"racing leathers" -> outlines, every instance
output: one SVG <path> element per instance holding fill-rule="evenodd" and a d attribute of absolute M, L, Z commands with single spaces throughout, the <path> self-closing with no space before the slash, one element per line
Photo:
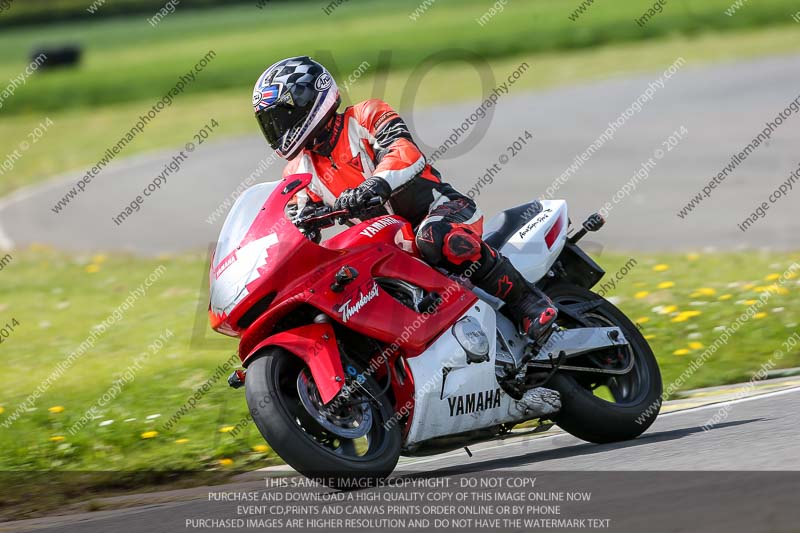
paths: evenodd
<path fill-rule="evenodd" d="M 385 210 L 403 217 L 411 223 L 415 232 L 415 243 L 422 258 L 430 264 L 451 273 L 462 276 L 486 292 L 503 300 L 522 331 L 541 346 L 552 330 L 556 312 L 550 300 L 523 277 L 509 261 L 482 240 L 483 216 L 473 200 L 443 182 L 439 173 L 431 166 L 416 145 L 405 122 L 386 102 L 371 99 L 347 108 L 341 113 L 334 114 L 326 125 L 286 167 L 283 174 L 309 173 L 313 176 L 310 186 L 298 195 L 298 209 L 310 201 L 347 209 L 357 218 L 378 215 L 366 204 L 376 196 L 381 198 Z"/>

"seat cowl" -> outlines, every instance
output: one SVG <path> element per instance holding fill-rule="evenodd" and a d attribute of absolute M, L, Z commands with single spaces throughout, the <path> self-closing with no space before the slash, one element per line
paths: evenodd
<path fill-rule="evenodd" d="M 484 231 L 484 241 L 495 250 L 502 248 L 514 234 L 518 230 L 528 222 L 543 211 L 543 205 L 539 200 L 534 201 L 509 209 L 500 212 L 486 223 Z"/>

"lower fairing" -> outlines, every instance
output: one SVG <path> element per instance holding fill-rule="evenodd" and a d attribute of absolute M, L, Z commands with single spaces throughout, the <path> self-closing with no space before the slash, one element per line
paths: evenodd
<path fill-rule="evenodd" d="M 414 377 L 415 389 L 415 407 L 404 444 L 405 449 L 412 449 L 420 444 L 440 437 L 460 435 L 491 429 L 503 424 L 517 423 L 543 416 L 552 411 L 541 411 L 511 397 L 498 385 L 495 375 L 495 362 L 497 350 L 497 320 L 507 321 L 486 302 L 479 301 L 462 316 L 462 320 L 469 317 L 480 323 L 489 343 L 488 360 L 474 363 L 475 357 L 469 357 L 451 328 L 438 339 L 423 353 L 407 361 Z M 487 437 L 479 432 L 473 436 L 478 439 Z"/>

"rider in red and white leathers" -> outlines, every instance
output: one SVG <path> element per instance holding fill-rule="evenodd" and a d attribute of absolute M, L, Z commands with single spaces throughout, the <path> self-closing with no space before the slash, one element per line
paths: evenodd
<path fill-rule="evenodd" d="M 415 242 L 421 256 L 432 265 L 466 277 L 476 286 L 504 301 L 523 332 L 540 345 L 544 344 L 553 327 L 556 311 L 548 298 L 526 280 L 509 261 L 482 240 L 483 216 L 474 201 L 444 182 L 417 147 L 404 121 L 387 103 L 374 98 L 347 108 L 341 113 L 337 113 L 340 97 L 334 80 L 324 67 L 307 57 L 295 57 L 278 62 L 265 71 L 256 83 L 254 94 L 256 116 L 266 139 L 279 156 L 290 160 L 283 174 L 310 173 L 313 177 L 311 184 L 298 198 L 300 210 L 306 202 L 321 202 L 339 209 L 347 209 L 354 217 L 377 214 L 367 204 L 377 196 L 384 200 L 383 209 L 407 219 L 415 229 Z"/>

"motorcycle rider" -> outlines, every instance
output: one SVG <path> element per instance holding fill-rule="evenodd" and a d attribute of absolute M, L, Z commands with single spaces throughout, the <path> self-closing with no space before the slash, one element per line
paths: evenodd
<path fill-rule="evenodd" d="M 368 205 L 373 198 L 379 197 L 386 211 L 404 217 L 415 229 L 415 243 L 422 258 L 433 266 L 466 278 L 474 285 L 505 302 L 521 331 L 540 347 L 544 345 L 553 329 L 556 311 L 548 297 L 527 281 L 508 260 L 482 240 L 483 215 L 473 200 L 442 181 L 441 174 L 430 165 L 417 147 L 404 121 L 387 103 L 376 99 L 367 100 L 337 113 L 341 100 L 335 80 L 322 65 L 305 56 L 284 59 L 270 66 L 258 79 L 254 87 L 253 102 L 256 118 L 267 141 L 280 157 L 289 160 L 283 174 L 311 173 L 313 178 L 309 188 L 298 195 L 298 209 L 320 202 L 337 209 L 347 209 L 354 219 L 374 217 L 376 209 Z"/>

